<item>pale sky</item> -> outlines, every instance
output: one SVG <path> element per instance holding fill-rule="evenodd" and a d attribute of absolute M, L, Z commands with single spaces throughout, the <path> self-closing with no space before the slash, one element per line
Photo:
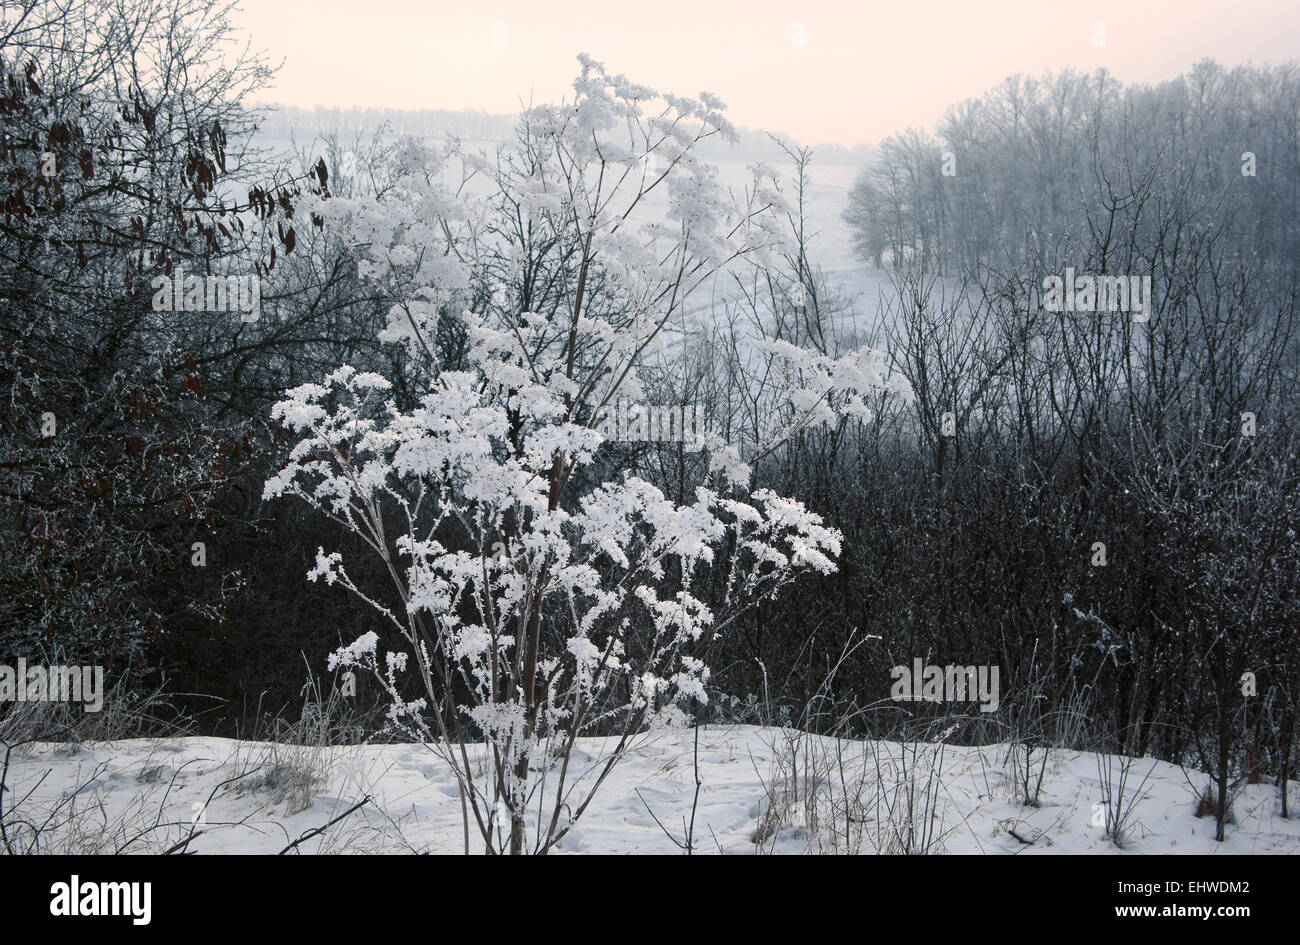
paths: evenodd
<path fill-rule="evenodd" d="M 255 45 L 284 63 L 274 86 L 260 101 L 312 106 L 470 109 L 513 114 L 523 99 L 551 103 L 571 95 L 580 51 L 638 83 L 685 96 L 709 90 L 726 102 L 733 123 L 787 134 L 804 143 L 871 143 L 911 125 L 930 126 L 950 104 L 981 93 L 1013 72 L 1036 73 L 1069 65 L 1087 71 L 1104 66 L 1125 83 L 1170 79 L 1204 56 L 1229 64 L 1275 62 L 1300 57 L 1300 3 L 1295 0 L 994 0 L 800 0 L 630 0 L 245 0 L 234 22 L 251 32 Z"/>

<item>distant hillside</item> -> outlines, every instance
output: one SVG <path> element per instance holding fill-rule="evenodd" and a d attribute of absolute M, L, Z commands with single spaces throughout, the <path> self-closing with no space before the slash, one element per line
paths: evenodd
<path fill-rule="evenodd" d="M 318 106 L 314 108 L 272 104 L 264 106 L 268 114 L 262 132 L 275 137 L 312 137 L 320 133 L 336 133 L 346 136 L 372 132 L 386 122 L 395 133 L 426 137 L 439 137 L 449 133 L 470 141 L 503 142 L 511 138 L 515 116 L 478 111 L 429 109 L 405 110 L 354 107 L 346 108 Z M 739 144 L 733 146 L 721 141 L 711 142 L 699 151 L 710 158 L 737 161 L 780 161 L 783 157 L 781 150 L 763 130 L 738 128 Z M 850 147 L 836 144 L 814 145 L 816 162 L 862 166 L 870 159 L 872 148 L 866 144 Z"/>

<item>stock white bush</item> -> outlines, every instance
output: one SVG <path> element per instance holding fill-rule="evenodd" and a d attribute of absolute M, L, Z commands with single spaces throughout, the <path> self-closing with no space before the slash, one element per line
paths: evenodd
<path fill-rule="evenodd" d="M 841 536 L 798 502 L 750 485 L 750 463 L 810 424 L 864 411 L 867 394 L 893 386 L 872 350 L 832 359 L 779 341 L 762 345 L 780 385 L 764 412 L 770 424 L 747 454 L 708 433 L 706 473 L 688 501 L 678 504 L 637 476 L 599 479 L 597 415 L 620 396 L 640 396 L 639 365 L 695 291 L 726 266 L 763 265 L 780 243 L 784 203 L 771 172 L 758 166 L 743 201 L 734 202 L 693 149 L 704 137 L 733 134 L 716 99 L 660 96 L 583 57 L 574 102 L 525 112 L 515 148 L 490 161 L 450 143 L 443 149 L 406 141 L 395 153 L 394 186 L 377 199 L 314 198 L 305 209 L 350 235 L 363 274 L 391 305 L 383 336 L 427 368 L 427 386 L 414 409 L 400 410 L 389 379 L 346 366 L 287 393 L 274 415 L 300 438 L 266 496 L 296 495 L 355 534 L 382 560 L 401 608 L 385 605 L 386 591 L 356 585 L 340 552 L 321 549 L 310 578 L 341 586 L 369 602 L 406 642 L 403 651 L 384 653 L 374 632 L 334 654 L 331 667 L 362 666 L 374 672 L 393 698 L 390 718 L 437 746 L 460 780 L 468 846 L 471 819 L 490 851 L 547 851 L 570 829 L 633 735 L 651 725 L 680 721 L 691 700 L 704 701 L 708 669 L 692 650 L 755 601 L 774 593 L 800 569 L 833 572 Z M 439 321 L 450 312 L 466 335 L 468 369 L 450 370 L 437 358 Z M 520 310 L 515 289 L 541 272 L 564 287 L 549 314 Z M 572 766 L 574 738 L 587 733 L 611 734 L 608 751 L 581 772 Z M 663 191 L 667 222 L 646 212 L 649 195 Z M 410 672 L 419 686 L 414 699 L 405 687 Z"/>

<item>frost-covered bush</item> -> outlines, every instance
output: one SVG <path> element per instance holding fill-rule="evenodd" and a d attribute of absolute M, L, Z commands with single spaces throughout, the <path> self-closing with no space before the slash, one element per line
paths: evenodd
<path fill-rule="evenodd" d="M 303 209 L 351 236 L 361 273 L 391 305 L 383 338 L 428 374 L 415 395 L 386 377 L 345 367 L 289 392 L 274 415 L 300 438 L 283 469 L 266 485 L 266 496 L 296 495 L 356 535 L 385 564 L 392 588 L 358 587 L 341 552 L 320 550 L 310 580 L 340 585 L 371 604 L 405 641 L 403 650 L 384 652 L 373 631 L 333 655 L 330 668 L 360 666 L 373 671 L 393 697 L 390 719 L 438 745 L 460 781 L 468 841 L 471 819 L 491 852 L 547 851 L 571 829 L 634 734 L 683 719 L 690 703 L 705 701 L 708 668 L 696 652 L 743 608 L 783 587 L 802 568 L 833 572 L 841 535 L 797 502 L 749 485 L 751 463 L 812 423 L 866 411 L 865 396 L 890 386 L 873 351 L 829 359 L 781 342 L 762 345 L 781 387 L 764 412 L 770 425 L 746 456 L 712 432 L 703 438 L 706 474 L 680 503 L 638 477 L 609 472 L 598 416 L 619 398 L 642 394 L 637 370 L 696 291 L 726 266 L 762 265 L 779 242 L 784 202 L 769 171 L 758 166 L 743 200 L 733 200 L 693 149 L 705 137 L 733 135 L 717 100 L 654 94 L 584 57 L 573 103 L 529 110 L 521 117 L 517 145 L 491 160 L 464 152 L 455 142 L 436 150 L 413 142 L 396 149 L 391 188 L 369 199 L 311 199 Z M 574 739 L 592 733 L 608 735 L 604 753 L 579 765 Z"/>

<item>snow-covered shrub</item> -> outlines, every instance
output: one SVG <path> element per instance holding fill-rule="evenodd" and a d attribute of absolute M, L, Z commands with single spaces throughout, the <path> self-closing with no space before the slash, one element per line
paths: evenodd
<path fill-rule="evenodd" d="M 705 702 L 709 670 L 698 652 L 744 608 L 779 591 L 800 569 L 833 572 L 841 536 L 798 502 L 750 485 L 751 464 L 809 426 L 838 416 L 866 414 L 865 397 L 894 386 L 872 350 L 831 358 L 779 341 L 756 340 L 781 384 L 763 412 L 768 426 L 743 451 L 711 431 L 696 445 L 706 450 L 705 475 L 677 502 L 643 479 L 613 470 L 599 430 L 602 409 L 642 393 L 638 367 L 665 347 L 666 328 L 725 266 L 762 265 L 780 241 L 784 202 L 770 172 L 758 166 L 742 200 L 722 191 L 714 168 L 694 154 L 701 139 L 733 135 L 716 98 L 658 95 L 583 57 L 572 103 L 528 110 L 520 120 L 517 145 L 489 160 L 452 143 L 438 150 L 410 141 L 395 150 L 394 184 L 379 197 L 307 199 L 304 210 L 351 235 L 360 270 L 390 307 L 382 337 L 424 372 L 420 388 L 346 366 L 289 392 L 274 415 L 300 439 L 265 495 L 296 495 L 365 542 L 391 578 L 391 588 L 357 586 L 340 551 L 320 550 L 308 579 L 342 587 L 368 602 L 405 643 L 393 651 L 372 631 L 333 655 L 330 668 L 361 667 L 373 672 L 392 696 L 391 721 L 438 745 L 460 782 L 467 849 L 471 819 L 489 852 L 546 852 L 571 829 L 635 734 L 684 719 L 691 704 Z M 608 735 L 605 753 L 583 765 L 572 748 L 579 734 Z"/>

